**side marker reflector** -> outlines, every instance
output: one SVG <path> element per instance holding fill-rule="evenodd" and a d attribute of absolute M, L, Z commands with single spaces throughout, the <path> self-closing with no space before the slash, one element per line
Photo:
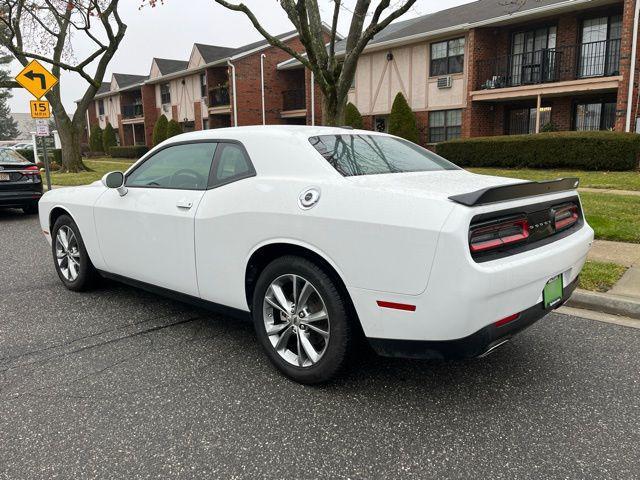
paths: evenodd
<path fill-rule="evenodd" d="M 511 322 L 519 318 L 520 314 L 516 313 L 502 319 L 494 323 L 494 326 L 499 327 Z"/>
<path fill-rule="evenodd" d="M 387 308 L 400 310 L 407 311 L 412 311 L 412 312 L 416 310 L 416 306 L 414 305 L 405 304 L 383 301 L 377 301 L 377 305 L 382 308 Z"/>

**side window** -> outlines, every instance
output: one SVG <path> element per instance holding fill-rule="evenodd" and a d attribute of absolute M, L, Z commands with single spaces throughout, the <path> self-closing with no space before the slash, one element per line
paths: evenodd
<path fill-rule="evenodd" d="M 235 143 L 220 143 L 217 152 L 214 170 L 212 177 L 211 186 L 216 186 L 249 177 L 256 174 L 243 146 Z"/>
<path fill-rule="evenodd" d="M 131 187 L 165 188 L 172 189 L 197 190 L 206 190 L 211 168 L 217 144 L 212 142 L 197 143 L 171 146 L 160 151 L 148 159 L 127 177 L 126 186 Z"/>

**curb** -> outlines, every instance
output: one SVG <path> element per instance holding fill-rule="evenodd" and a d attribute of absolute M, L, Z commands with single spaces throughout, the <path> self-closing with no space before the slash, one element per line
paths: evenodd
<path fill-rule="evenodd" d="M 591 310 L 627 317 L 640 320 L 640 299 L 638 299 L 588 291 L 580 289 L 577 289 L 565 304 L 566 306 Z"/>

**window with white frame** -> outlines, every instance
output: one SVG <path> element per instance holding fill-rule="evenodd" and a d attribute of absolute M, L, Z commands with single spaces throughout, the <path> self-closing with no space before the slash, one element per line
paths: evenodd
<path fill-rule="evenodd" d="M 169 83 L 164 83 L 166 84 L 161 84 L 160 89 L 161 98 L 161 102 L 163 105 L 166 104 L 170 104 L 171 102 L 170 85 Z"/>
<path fill-rule="evenodd" d="M 447 110 L 433 111 L 429 113 L 429 143 L 435 143 L 460 138 L 461 134 L 462 113 L 462 109 L 456 109 L 452 110 Z"/>
<path fill-rule="evenodd" d="M 458 38 L 456 39 L 433 43 L 431 45 L 430 70 L 430 76 L 438 76 L 463 72 L 464 58 L 464 54 L 465 38 Z"/>
<path fill-rule="evenodd" d="M 102 116 L 105 114 L 104 101 L 105 100 L 101 99 L 98 102 L 98 113 L 101 117 Z"/>

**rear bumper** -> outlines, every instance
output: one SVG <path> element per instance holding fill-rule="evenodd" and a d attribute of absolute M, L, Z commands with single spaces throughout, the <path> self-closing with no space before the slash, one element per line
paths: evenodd
<path fill-rule="evenodd" d="M 40 188 L 34 188 L 33 190 L 13 191 L 0 191 L 0 207 L 18 207 L 27 205 L 38 202 L 43 195 L 42 184 L 40 184 Z"/>
<path fill-rule="evenodd" d="M 519 318 L 497 328 L 493 323 L 466 337 L 454 340 L 440 341 L 398 340 L 394 339 L 368 338 L 369 343 L 378 354 L 385 356 L 394 357 L 424 359 L 456 359 L 477 357 L 489 352 L 509 339 L 519 332 L 525 329 L 552 311 L 553 309 L 544 309 L 544 303 L 539 303 L 520 313 Z M 564 288 L 562 301 L 554 308 L 558 308 L 568 300 L 578 284 L 578 276 L 571 283 Z"/>

